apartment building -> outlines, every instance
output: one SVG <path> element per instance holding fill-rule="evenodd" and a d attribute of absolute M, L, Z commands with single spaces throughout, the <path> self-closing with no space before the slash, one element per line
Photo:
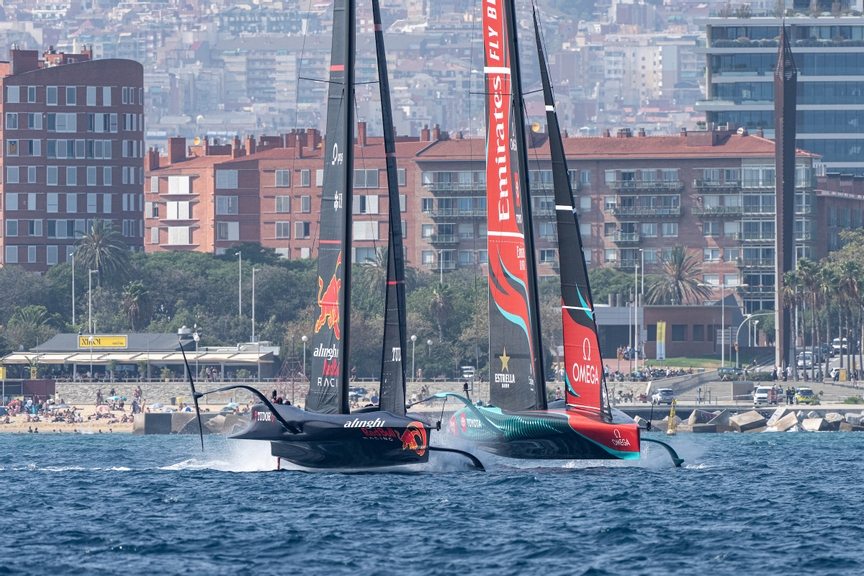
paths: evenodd
<path fill-rule="evenodd" d="M 800 15 L 785 17 L 785 23 L 798 74 L 797 103 L 797 146 L 821 156 L 828 172 L 864 174 L 864 110 L 861 105 L 864 86 L 864 20 L 859 16 L 849 15 L 817 17 Z M 698 21 L 706 29 L 707 45 L 698 49 L 705 59 L 707 98 L 697 104 L 697 109 L 705 112 L 707 122 L 720 125 L 732 122 L 752 130 L 762 128 L 768 138 L 774 138 L 774 92 L 773 79 L 781 19 L 770 15 L 755 16 L 750 18 L 716 17 Z"/>
<path fill-rule="evenodd" d="M 2 156 L 0 163 L 0 217 L 2 232 L 0 255 L 3 265 L 20 265 L 31 271 L 44 273 L 51 265 L 70 260 L 77 239 L 89 228 L 93 219 L 109 220 L 122 235 L 130 250 L 143 250 L 143 128 L 143 68 L 139 63 L 126 60 L 92 60 L 88 49 L 76 54 L 64 54 L 49 50 L 40 57 L 38 52 L 12 48 L 10 62 L 0 63 L 0 105 Z"/>
<path fill-rule="evenodd" d="M 146 251 L 193 250 L 219 254 L 242 242 L 257 242 L 289 259 L 317 257 L 317 237 L 321 202 L 320 191 L 323 175 L 323 140 L 318 130 L 310 129 L 277 136 L 237 139 L 221 146 L 205 140 L 187 148 L 185 138 L 169 138 L 169 155 L 161 158 L 155 150 L 149 151 L 146 177 L 149 182 L 145 196 L 145 247 Z M 367 137 L 365 123 L 359 122 L 354 155 L 353 241 L 352 257 L 355 262 L 374 261 L 376 253 L 387 245 L 389 203 L 387 189 L 385 154 L 382 139 Z M 408 263 L 419 262 L 417 217 L 421 212 L 417 195 L 411 193 L 420 183 L 419 171 L 411 159 L 430 144 L 430 130 L 425 130 L 426 140 L 400 136 L 397 143 L 398 185 L 405 192 L 400 194 L 403 238 Z"/>

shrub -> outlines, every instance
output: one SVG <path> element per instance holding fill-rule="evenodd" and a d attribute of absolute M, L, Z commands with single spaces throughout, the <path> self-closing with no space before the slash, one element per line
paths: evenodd
<path fill-rule="evenodd" d="M 864 404 L 864 398 L 863 398 L 859 395 L 854 395 L 856 396 L 851 396 L 845 399 L 842 403 L 845 404 Z"/>

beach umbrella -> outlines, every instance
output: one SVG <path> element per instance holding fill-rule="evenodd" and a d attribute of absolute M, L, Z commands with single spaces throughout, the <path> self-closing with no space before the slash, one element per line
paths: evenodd
<path fill-rule="evenodd" d="M 5 407 L 0 406 L 0 416 L 4 416 L 8 414 L 8 413 Z"/>
<path fill-rule="evenodd" d="M 110 411 L 110 407 L 109 407 L 105 405 L 101 405 L 97 407 L 97 411 L 101 412 L 105 412 Z"/>
<path fill-rule="evenodd" d="M 121 400 L 121 397 L 119 396 L 113 396 L 106 398 L 111 401 L 117 401 Z"/>
<path fill-rule="evenodd" d="M 160 403 L 154 403 L 156 404 L 152 404 L 149 408 L 152 410 L 156 410 L 162 408 L 164 405 Z"/>
<path fill-rule="evenodd" d="M 70 406 L 66 404 L 61 404 L 59 405 L 55 405 L 50 407 L 50 410 L 70 409 Z"/>

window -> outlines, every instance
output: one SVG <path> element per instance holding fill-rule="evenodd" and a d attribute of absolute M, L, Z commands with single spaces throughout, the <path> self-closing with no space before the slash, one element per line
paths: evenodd
<path fill-rule="evenodd" d="M 434 256 L 435 252 L 431 250 L 424 250 L 421 254 L 422 263 L 425 265 L 430 265 L 434 263 Z"/>
<path fill-rule="evenodd" d="M 48 166 L 46 170 L 46 181 L 47 185 L 54 185 L 54 186 L 58 185 L 58 166 Z"/>
<path fill-rule="evenodd" d="M 703 169 L 703 181 L 710 183 L 719 183 L 720 179 L 720 169 Z"/>
<path fill-rule="evenodd" d="M 126 87 L 122 87 L 121 94 L 121 103 L 123 104 L 127 104 L 128 102 L 128 88 Z"/>
<path fill-rule="evenodd" d="M 591 196 L 580 196 L 579 199 L 579 210 L 583 213 L 591 211 Z"/>
<path fill-rule="evenodd" d="M 19 183 L 19 166 L 7 166 L 6 173 L 6 184 L 15 184 Z"/>
<path fill-rule="evenodd" d="M 47 213 L 58 213 L 58 205 L 59 193 L 47 193 Z"/>
<path fill-rule="evenodd" d="M 616 181 L 616 170 L 604 170 L 605 182 L 606 185 L 613 185 Z"/>
<path fill-rule="evenodd" d="M 88 166 L 86 170 L 87 178 L 87 186 L 96 186 L 97 180 L 97 167 L 93 166 Z"/>
<path fill-rule="evenodd" d="M 304 239 L 310 237 L 310 222 L 295 222 L 295 232 L 294 236 L 298 239 Z"/>
<path fill-rule="evenodd" d="M 591 251 L 590 249 L 583 248 L 583 257 L 586 263 L 590 264 L 592 260 Z"/>
<path fill-rule="evenodd" d="M 27 168 L 27 182 L 30 183 L 36 183 L 36 167 L 34 166 L 30 166 L 28 167 Z"/>
<path fill-rule="evenodd" d="M 477 263 L 482 265 L 483 264 L 488 264 L 488 251 L 486 250 L 479 250 L 477 253 Z"/>
<path fill-rule="evenodd" d="M 190 228 L 186 226 L 172 226 L 168 228 L 168 245 L 186 245 L 190 244 L 190 236 L 189 234 Z"/>
<path fill-rule="evenodd" d="M 610 211 L 617 207 L 617 196 L 604 196 L 604 211 Z"/>
<path fill-rule="evenodd" d="M 217 240 L 222 241 L 234 241 L 239 240 L 239 222 L 217 222 Z"/>
<path fill-rule="evenodd" d="M 42 113 L 27 113 L 28 124 L 27 128 L 33 130 L 42 130 Z"/>
<path fill-rule="evenodd" d="M 663 223 L 661 228 L 662 236 L 665 237 L 678 237 L 678 222 L 673 222 L 671 223 Z"/>
<path fill-rule="evenodd" d="M 580 180 L 580 184 L 585 185 L 590 185 L 591 181 L 591 172 L 588 170 L 581 170 L 579 174 Z"/>
<path fill-rule="evenodd" d="M 6 200 L 6 211 L 15 211 L 19 209 L 18 204 L 18 193 L 8 193 Z"/>
<path fill-rule="evenodd" d="M 462 223 L 458 225 L 458 237 L 461 239 L 472 239 L 474 236 L 474 227 L 473 223 Z"/>
<path fill-rule="evenodd" d="M 157 227 L 153 227 L 152 229 L 151 227 L 150 242 L 152 244 L 159 244 L 159 230 Z"/>
<path fill-rule="evenodd" d="M 311 173 L 309 169 L 301 169 L 301 180 L 300 187 L 311 187 Z"/>
<path fill-rule="evenodd" d="M 724 177 L 724 181 L 726 184 L 739 183 L 741 179 L 741 173 L 740 169 L 724 169 L 723 172 Z"/>
<path fill-rule="evenodd" d="M 5 263 L 18 263 L 18 246 L 6 246 L 5 257 Z"/>
<path fill-rule="evenodd" d="M 730 263 L 731 262 L 737 262 L 740 257 L 740 248 L 725 248 L 724 251 L 724 262 Z"/>
<path fill-rule="evenodd" d="M 7 156 L 16 157 L 19 155 L 19 140 L 7 140 L 7 144 L 6 148 Z"/>
<path fill-rule="evenodd" d="M 30 86 L 28 87 L 27 88 L 27 102 L 30 103 L 36 103 L 36 87 L 34 86 Z"/>
<path fill-rule="evenodd" d="M 360 263 L 375 262 L 377 258 L 377 252 L 378 252 L 376 248 L 366 248 L 358 247 L 354 249 L 354 262 Z"/>
<path fill-rule="evenodd" d="M 719 221 L 706 221 L 702 223 L 703 232 L 703 236 L 719 236 Z"/>
<path fill-rule="evenodd" d="M 291 196 L 275 196 L 275 211 L 278 213 L 290 213 L 291 209 Z"/>
<path fill-rule="evenodd" d="M 103 167 L 103 186 L 111 186 L 113 178 L 112 177 L 112 167 L 105 166 L 107 167 Z"/>
<path fill-rule="evenodd" d="M 18 237 L 18 220 L 14 219 L 7 219 L 6 224 L 6 237 Z"/>
<path fill-rule="evenodd" d="M 713 248 L 704 248 L 703 251 L 703 261 L 708 262 L 719 262 L 719 249 Z"/>
<path fill-rule="evenodd" d="M 555 254 L 556 250 L 552 249 L 542 249 L 539 251 L 540 259 L 540 263 L 553 263 L 555 260 Z"/>
<path fill-rule="evenodd" d="M 20 86 L 7 86 L 6 95 L 6 103 L 11 104 L 15 103 L 19 103 L 20 91 Z"/>
<path fill-rule="evenodd" d="M 41 237 L 43 232 L 43 222 L 40 218 L 36 220 L 28 220 L 28 236 L 33 237 Z"/>
<path fill-rule="evenodd" d="M 96 100 L 97 88 L 89 86 L 86 89 L 86 106 L 96 106 Z"/>
<path fill-rule="evenodd" d="M 687 325 L 677 324 L 671 324 L 671 338 L 672 342 L 683 342 L 687 341 Z"/>
<path fill-rule="evenodd" d="M 238 189 L 238 170 L 216 170 L 216 188 L 223 189 Z"/>
<path fill-rule="evenodd" d="M 474 264 L 474 255 L 472 251 L 468 250 L 459 250 L 457 256 L 459 265 L 468 266 Z"/>
<path fill-rule="evenodd" d="M 378 203 L 378 196 L 374 195 L 355 195 L 352 199 L 353 206 L 352 211 L 353 214 L 379 214 Z"/>
<path fill-rule="evenodd" d="M 73 213 L 78 211 L 77 206 L 77 194 L 71 193 L 73 194 L 66 194 L 66 213 Z"/>
<path fill-rule="evenodd" d="M 591 235 L 591 224 L 589 223 L 580 223 L 579 226 L 580 231 L 580 235 L 583 237 L 590 237 Z"/>
<path fill-rule="evenodd" d="M 301 213 L 311 213 L 311 196 L 304 195 L 300 197 L 301 203 Z"/>
<path fill-rule="evenodd" d="M 617 262 L 617 251 L 614 249 L 606 249 L 604 255 L 606 263 Z"/>
<path fill-rule="evenodd" d="M 46 265 L 54 265 L 58 263 L 58 246 L 54 245 L 50 245 L 46 247 Z"/>
<path fill-rule="evenodd" d="M 379 240 L 379 226 L 377 221 L 353 221 L 353 240 Z"/>
<path fill-rule="evenodd" d="M 703 274 L 703 283 L 708 284 L 714 286 L 719 286 L 719 274 Z"/>
<path fill-rule="evenodd" d="M 434 209 L 434 198 L 421 198 L 422 210 L 423 213 L 431 213 Z"/>
<path fill-rule="evenodd" d="M 538 225 L 538 229 L 539 235 L 542 239 L 553 240 L 555 236 L 555 225 L 551 222 L 540 222 Z"/>
<path fill-rule="evenodd" d="M 291 170 L 275 170 L 275 187 L 290 187 L 291 177 Z"/>
<path fill-rule="evenodd" d="M 354 189 L 367 188 L 378 188 L 379 186 L 378 169 L 354 169 Z"/>
<path fill-rule="evenodd" d="M 229 215 L 238 214 L 238 196 L 217 196 L 216 201 L 216 215 Z"/>
<path fill-rule="evenodd" d="M 286 239 L 290 238 L 290 222 L 277 222 L 275 226 L 275 238 L 282 238 Z"/>
<path fill-rule="evenodd" d="M 657 170 L 641 170 L 641 180 L 644 182 L 657 182 Z"/>
<path fill-rule="evenodd" d="M 617 230 L 617 224 L 613 222 L 604 222 L 604 237 L 612 237 Z"/>
<path fill-rule="evenodd" d="M 102 106 L 111 106 L 111 87 L 102 87 Z"/>
<path fill-rule="evenodd" d="M 657 237 L 657 223 L 641 223 L 641 235 L 644 237 Z"/>
<path fill-rule="evenodd" d="M 66 186 L 77 186 L 77 167 L 72 166 L 68 166 L 66 169 Z"/>
<path fill-rule="evenodd" d="M 662 180 L 665 182 L 678 181 L 678 169 L 661 169 Z"/>
<path fill-rule="evenodd" d="M 322 169 L 317 169 L 316 172 L 316 186 L 319 187 L 323 187 L 324 175 L 324 170 Z"/>
<path fill-rule="evenodd" d="M 37 157 L 41 156 L 41 140 L 35 139 L 37 140 L 31 140 L 27 141 L 28 143 L 28 155 L 32 157 Z"/>
<path fill-rule="evenodd" d="M 46 105 L 52 105 L 56 106 L 57 104 L 58 92 L 58 88 L 55 86 L 48 86 L 46 89 Z"/>
<path fill-rule="evenodd" d="M 168 194 L 191 194 L 191 177 L 187 176 L 169 176 L 168 181 Z"/>
<path fill-rule="evenodd" d="M 18 130 L 18 113 L 6 113 L 5 117 L 6 119 L 6 130 Z"/>
<path fill-rule="evenodd" d="M 643 253 L 643 259 L 646 264 L 656 264 L 658 261 L 658 255 L 656 250 L 645 249 Z"/>
<path fill-rule="evenodd" d="M 97 207 L 98 195 L 95 193 L 89 193 L 85 196 L 87 196 L 87 213 L 97 213 Z"/>
<path fill-rule="evenodd" d="M 434 228 L 432 224 L 421 224 L 421 237 L 425 239 L 430 238 L 433 234 Z"/>
<path fill-rule="evenodd" d="M 72 86 L 66 86 L 66 105 L 71 106 L 76 105 L 77 95 L 77 91 L 76 87 Z"/>
<path fill-rule="evenodd" d="M 186 201 L 182 201 L 176 202 L 170 201 L 166 203 L 166 219 L 171 220 L 186 220 L 190 219 L 190 202 Z"/>
<path fill-rule="evenodd" d="M 724 285 L 728 287 L 729 286 L 739 286 L 739 276 L 736 274 L 724 274 L 723 279 Z"/>
<path fill-rule="evenodd" d="M 405 168 L 397 168 L 397 178 L 398 186 L 401 187 L 406 186 L 407 178 L 407 172 Z"/>
<path fill-rule="evenodd" d="M 698 324 L 693 326 L 693 342 L 699 342 L 704 341 L 704 325 Z"/>

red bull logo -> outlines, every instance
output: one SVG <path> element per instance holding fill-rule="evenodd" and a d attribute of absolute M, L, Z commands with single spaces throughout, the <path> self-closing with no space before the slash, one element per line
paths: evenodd
<path fill-rule="evenodd" d="M 339 292 L 341 288 L 342 280 L 337 278 L 336 273 L 342 261 L 342 253 L 340 252 L 338 256 L 334 273 L 326 289 L 323 289 L 323 279 L 319 276 L 318 282 L 319 286 L 318 300 L 318 304 L 320 308 L 320 314 L 315 324 L 314 330 L 317 334 L 326 321 L 328 328 L 333 330 L 336 339 L 341 339 L 341 334 L 339 326 L 340 317 L 339 308 Z"/>
<path fill-rule="evenodd" d="M 338 360 L 333 359 L 329 361 L 324 359 L 323 368 L 323 376 L 339 376 L 339 367 Z"/>
<path fill-rule="evenodd" d="M 406 425 L 406 429 L 401 438 L 403 446 L 403 450 L 413 450 L 420 456 L 424 456 L 427 446 L 427 434 L 424 426 L 420 422 L 414 421 Z"/>

